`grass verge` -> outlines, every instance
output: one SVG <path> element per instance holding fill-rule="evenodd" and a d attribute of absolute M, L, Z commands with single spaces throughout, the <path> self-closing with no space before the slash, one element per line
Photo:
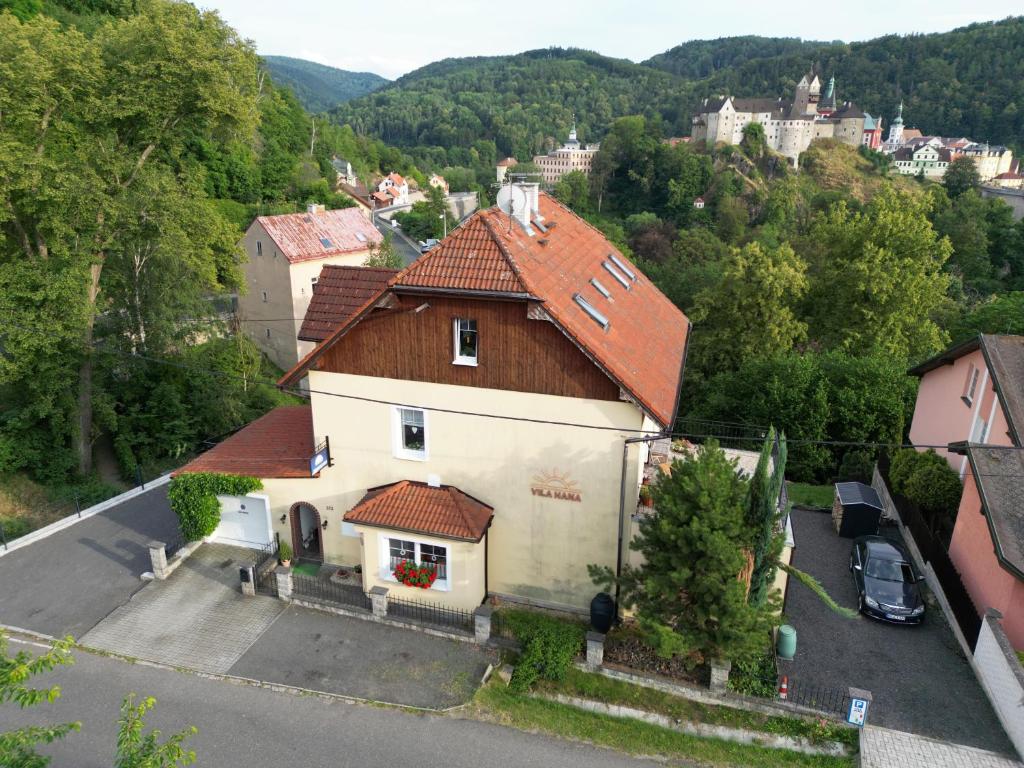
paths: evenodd
<path fill-rule="evenodd" d="M 815 485 L 802 483 L 788 482 L 788 492 L 790 501 L 796 505 L 823 508 L 830 508 L 833 503 L 835 491 L 833 485 Z"/>
<path fill-rule="evenodd" d="M 627 706 L 685 721 L 738 728 L 776 735 L 840 742 L 855 748 L 858 741 L 857 731 L 838 724 L 799 717 L 775 716 L 722 706 L 709 705 L 675 696 L 662 691 L 635 685 L 573 668 L 562 682 L 542 681 L 536 689 L 541 692 L 556 693 L 590 699 L 606 703 Z"/>
<path fill-rule="evenodd" d="M 79 507 L 84 508 L 117 494 L 121 490 L 94 478 L 86 479 L 76 484 L 47 486 L 36 482 L 23 474 L 10 473 L 0 476 L 0 522 L 7 540 L 12 540 L 75 513 L 75 497 L 79 502 Z"/>
<path fill-rule="evenodd" d="M 584 741 L 636 755 L 659 755 L 669 758 L 684 758 L 713 766 L 743 766 L 747 768 L 805 767 L 814 768 L 851 768 L 855 765 L 854 758 L 811 755 L 688 735 L 638 721 L 582 711 L 567 705 L 513 693 L 496 681 L 479 690 L 474 700 L 476 714 L 482 719 L 523 730 L 549 734 Z"/>

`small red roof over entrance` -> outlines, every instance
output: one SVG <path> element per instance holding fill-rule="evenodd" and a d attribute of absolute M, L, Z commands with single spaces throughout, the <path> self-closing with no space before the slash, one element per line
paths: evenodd
<path fill-rule="evenodd" d="M 444 485 L 436 487 L 420 482 L 404 480 L 396 483 L 370 489 L 359 503 L 344 515 L 345 522 L 475 542 L 480 540 L 486 531 L 493 516 L 493 509 L 455 487 Z"/>
<path fill-rule="evenodd" d="M 239 475 L 261 478 L 295 478 L 310 477 L 309 462 L 314 452 L 311 406 L 282 406 L 269 412 L 178 470 L 173 474 L 208 472 Z"/>

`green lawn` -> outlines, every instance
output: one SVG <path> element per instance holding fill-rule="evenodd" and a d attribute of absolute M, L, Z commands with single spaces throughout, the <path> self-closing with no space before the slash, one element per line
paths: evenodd
<path fill-rule="evenodd" d="M 588 673 L 572 668 L 562 682 L 540 681 L 537 690 L 541 692 L 556 693 L 631 707 L 681 720 L 738 728 L 794 737 L 818 738 L 839 741 L 851 747 L 857 747 L 858 735 L 854 729 L 831 723 L 821 728 L 814 720 L 796 717 L 772 716 L 728 707 L 704 704 L 653 689 L 634 685 L 599 674 Z"/>
<path fill-rule="evenodd" d="M 835 490 L 833 485 L 815 485 L 802 483 L 788 482 L 788 489 L 789 497 L 792 504 L 813 507 L 830 508 L 833 503 Z"/>
<path fill-rule="evenodd" d="M 477 715 L 485 720 L 524 730 L 542 732 L 571 739 L 579 740 L 637 755 L 660 755 L 670 759 L 683 758 L 714 766 L 742 766 L 748 768 L 776 768 L 805 766 L 809 768 L 851 768 L 856 764 L 853 757 L 834 757 L 810 755 L 688 735 L 631 719 L 622 719 L 584 711 L 555 702 L 512 693 L 497 679 L 479 690 L 474 700 Z"/>

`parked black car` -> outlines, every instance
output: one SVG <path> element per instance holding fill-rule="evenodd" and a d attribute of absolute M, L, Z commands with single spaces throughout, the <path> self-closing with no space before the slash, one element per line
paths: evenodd
<path fill-rule="evenodd" d="M 850 566 L 858 592 L 858 610 L 869 617 L 897 624 L 920 624 L 923 619 L 925 607 L 918 584 L 923 580 L 915 571 L 909 554 L 901 543 L 881 536 L 869 535 L 855 539 L 851 553 Z"/>

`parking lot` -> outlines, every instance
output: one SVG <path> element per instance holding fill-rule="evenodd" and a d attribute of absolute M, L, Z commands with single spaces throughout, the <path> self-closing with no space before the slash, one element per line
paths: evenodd
<path fill-rule="evenodd" d="M 924 623 L 918 627 L 889 625 L 863 617 L 848 620 L 832 611 L 804 585 L 791 578 L 785 608 L 786 619 L 799 633 L 795 661 L 781 663 L 780 672 L 789 675 L 795 684 L 841 689 L 851 686 L 871 691 L 873 698 L 868 720 L 877 725 L 1010 754 L 1013 750 L 934 598 L 925 589 L 927 605 Z M 854 608 L 857 594 L 848 565 L 853 540 L 840 538 L 832 529 L 830 514 L 797 509 L 792 514 L 795 542 L 793 565 L 813 575 L 839 604 Z M 899 539 L 896 528 L 885 528 L 882 534 Z"/>

